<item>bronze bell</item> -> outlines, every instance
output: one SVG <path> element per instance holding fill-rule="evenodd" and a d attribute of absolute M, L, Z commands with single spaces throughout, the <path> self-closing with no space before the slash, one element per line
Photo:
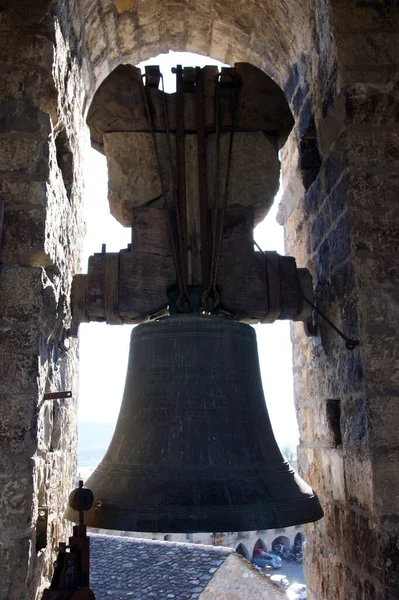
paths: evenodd
<path fill-rule="evenodd" d="M 189 314 L 173 316 L 137 326 L 132 332 L 129 361 L 121 410 L 111 443 L 103 459 L 86 483 L 94 493 L 94 507 L 85 514 L 85 523 L 90 526 L 118 530 L 157 532 L 198 532 L 254 530 L 279 528 L 318 520 L 324 515 L 317 497 L 312 490 L 292 469 L 282 456 L 273 435 L 262 388 L 255 331 L 248 325 L 217 316 Z M 76 522 L 77 517 L 71 508 L 65 513 L 68 519 Z"/>

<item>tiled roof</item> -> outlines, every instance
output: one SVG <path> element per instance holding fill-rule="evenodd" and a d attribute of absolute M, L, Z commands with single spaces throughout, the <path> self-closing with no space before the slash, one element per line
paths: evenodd
<path fill-rule="evenodd" d="M 197 599 L 214 574 L 233 550 L 229 548 L 215 547 L 209 546 L 111 536 L 91 535 L 90 586 L 97 600 L 140 600 Z"/>

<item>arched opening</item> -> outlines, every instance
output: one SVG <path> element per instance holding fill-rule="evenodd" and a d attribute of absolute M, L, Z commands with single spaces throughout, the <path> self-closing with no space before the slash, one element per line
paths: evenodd
<path fill-rule="evenodd" d="M 80 2 L 78 11 L 73 2 L 63 3 L 63 19 L 59 25 L 59 45 L 69 49 L 72 57 L 77 54 L 81 66 L 80 73 L 83 79 L 83 98 L 80 112 L 86 117 L 93 96 L 99 85 L 116 66 L 124 63 L 136 64 L 149 57 L 171 50 L 195 52 L 213 57 L 227 64 L 232 64 L 237 61 L 247 61 L 262 69 L 274 78 L 285 91 L 290 100 L 302 85 L 301 75 L 296 63 L 300 48 L 303 56 L 311 46 L 309 31 L 313 30 L 313 17 L 303 6 L 298 9 L 297 2 L 289 1 L 283 11 L 273 6 L 273 20 L 264 13 L 254 14 L 253 8 L 230 4 L 221 12 L 212 2 L 209 7 L 181 4 L 177 10 L 161 2 L 149 3 L 143 2 L 138 6 L 133 3 L 106 3 Z M 112 396 L 120 398 L 122 394 L 122 383 L 112 391 Z M 125 327 L 122 344 L 127 348 L 128 334 Z M 289 372 L 281 380 L 289 383 L 292 376 Z M 89 388 L 91 384 L 82 382 L 82 391 Z M 300 110 L 301 100 L 298 92 L 296 106 Z M 290 422 L 291 429 L 296 428 L 295 417 Z M 284 446 L 287 441 L 282 433 L 280 440 Z M 286 27 L 287 19 L 291 24 L 289 35 Z M 278 327 L 282 330 L 287 324 L 278 323 Z M 118 372 L 124 370 L 119 361 Z M 75 96 L 79 103 L 82 94 Z M 267 356 L 262 358 L 263 363 L 267 363 Z M 107 345 L 104 333 L 103 344 Z M 82 398 L 89 395 L 84 391 Z M 264 383 L 269 384 L 266 376 Z M 72 61 L 72 69 L 76 68 Z"/>
<path fill-rule="evenodd" d="M 98 447 L 105 453 L 110 438 L 109 431 L 103 437 L 104 427 L 96 426 L 97 419 L 115 424 L 119 410 L 119 404 L 122 397 L 131 327 L 126 324 L 122 327 L 92 323 L 81 325 L 81 350 L 80 354 L 81 374 L 81 420 L 87 422 L 81 429 L 93 429 L 93 437 L 100 437 L 93 460 L 87 460 L 90 448 L 84 450 L 86 462 L 80 465 L 79 472 L 86 478 L 98 463 Z M 291 351 L 288 322 L 279 321 L 270 326 L 256 326 L 263 382 L 266 399 L 276 438 L 280 446 L 289 445 L 296 446 L 298 433 L 293 402 Z M 108 212 L 105 158 L 92 149 L 89 158 L 91 165 L 91 181 L 88 186 L 88 205 L 92 215 L 87 217 L 89 235 L 85 241 L 85 260 L 105 243 L 107 251 L 116 252 L 129 242 L 130 229 L 120 225 Z M 167 93 L 175 90 L 175 80 L 173 75 L 170 88 L 168 81 L 171 70 L 177 63 L 192 66 L 214 64 L 213 59 L 192 54 L 173 53 L 152 58 L 138 65 L 143 71 L 146 64 L 160 64 L 164 79 L 164 88 Z M 266 218 L 255 230 L 255 237 L 262 248 L 284 254 L 283 239 L 283 229 L 276 223 L 277 203 L 275 199 L 275 204 Z M 96 405 L 96 411 L 88 401 L 94 398 Z M 115 399 L 112 403 L 108 402 L 110 395 Z M 102 180 L 98 186 L 100 176 Z"/>
<path fill-rule="evenodd" d="M 291 52 L 292 40 L 285 46 L 277 32 L 273 45 L 266 39 L 263 28 L 258 28 L 251 34 L 247 32 L 244 36 L 234 27 L 226 33 L 223 22 L 219 23 L 218 19 L 211 25 L 212 33 L 211 42 L 202 43 L 207 36 L 201 32 L 200 39 L 191 39 L 189 34 L 182 31 L 176 35 L 169 19 L 166 20 L 167 28 L 162 33 L 162 38 L 147 44 L 141 44 L 142 38 L 134 36 L 136 24 L 130 19 L 129 9 L 120 12 L 116 25 L 118 36 L 118 52 L 102 54 L 100 50 L 95 59 L 90 51 L 83 59 L 86 93 L 82 112 L 86 114 L 92 97 L 101 82 L 114 67 L 121 63 L 137 63 L 139 59 L 156 54 L 159 50 L 180 49 L 185 48 L 214 56 L 230 63 L 240 60 L 246 60 L 262 68 L 277 79 L 281 84 L 288 82 L 287 94 L 291 96 L 298 87 L 299 83 L 298 71 L 293 70 L 290 81 L 290 58 L 287 53 Z M 89 41 L 101 39 L 101 28 L 95 18 L 90 18 L 85 14 L 86 6 L 83 4 L 80 10 L 83 25 Z M 149 31 L 154 29 L 154 23 L 146 23 L 139 30 L 145 36 Z M 184 7 L 183 14 L 179 14 L 179 27 L 186 22 L 186 7 Z M 282 378 L 286 382 L 290 381 L 290 376 Z M 107 38 L 112 46 L 112 35 Z M 267 46 L 268 51 L 261 47 L 262 43 Z M 288 440 L 279 438 L 284 445 Z M 125 334 L 125 346 L 127 349 L 127 335 Z M 238 19 L 239 29 L 243 20 Z M 121 398 L 122 393 L 112 395 Z M 123 35 L 118 29 L 123 27 Z M 295 53 L 290 57 L 295 61 Z M 297 35 L 301 34 L 300 27 Z M 295 417 L 292 422 L 296 425 Z M 271 399 L 268 394 L 266 400 Z"/>
<path fill-rule="evenodd" d="M 255 556 L 257 550 L 265 551 L 265 552 L 267 551 L 267 547 L 263 540 L 260 538 L 258 538 L 258 539 L 253 547 L 252 556 Z"/>
<path fill-rule="evenodd" d="M 241 542 L 237 547 L 235 551 L 249 561 L 250 561 L 250 555 L 248 550 L 246 546 Z"/>
<path fill-rule="evenodd" d="M 299 551 L 297 552 L 302 551 L 302 546 L 305 541 L 305 540 L 304 536 L 302 532 L 298 532 L 294 538 L 293 549 L 294 552 Z"/>
<path fill-rule="evenodd" d="M 272 550 L 273 552 L 278 554 L 282 554 L 284 550 L 288 550 L 288 552 L 291 548 L 291 544 L 290 539 L 286 536 L 281 535 L 274 539 L 272 543 Z"/>

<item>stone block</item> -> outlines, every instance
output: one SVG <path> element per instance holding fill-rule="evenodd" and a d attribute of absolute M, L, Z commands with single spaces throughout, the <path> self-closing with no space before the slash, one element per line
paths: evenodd
<path fill-rule="evenodd" d="M 391 30 L 388 36 L 385 32 L 377 31 L 368 31 L 366 34 L 364 31 L 352 32 L 349 36 L 348 33 L 337 36 L 336 40 L 339 58 L 345 65 L 367 67 L 380 65 L 393 64 L 397 59 L 397 49 L 399 41 L 399 33 Z"/>
<path fill-rule="evenodd" d="M 7 349 L 7 352 L 2 360 L 0 360 L 0 379 L 1 377 L 0 390 L 1 393 L 22 394 L 30 394 L 37 393 L 37 381 L 39 373 L 38 362 L 38 352 L 34 348 L 27 354 L 17 349 Z M 3 336 L 0 330 L 0 339 L 2 340 Z"/>
<path fill-rule="evenodd" d="M 137 0 L 136 4 L 137 8 L 138 26 L 141 27 L 148 24 L 156 22 L 159 17 L 161 10 L 161 3 L 157 0 Z"/>
<path fill-rule="evenodd" d="M 46 267 L 52 264 L 52 259 L 45 253 L 45 225 L 46 215 L 45 210 L 41 207 L 34 208 L 29 210 L 7 209 L 6 206 L 4 221 L 4 225 L 2 251 L 2 258 L 4 262 L 20 264 L 26 266 L 37 267 L 41 266 Z"/>
<path fill-rule="evenodd" d="M 384 173 L 395 172 L 399 159 L 399 128 L 396 126 L 376 127 L 371 127 L 367 125 L 351 125 L 342 133 L 336 145 L 336 149 L 340 152 L 343 160 L 354 167 L 362 169 L 367 173 Z"/>
<path fill-rule="evenodd" d="M 21 209 L 44 207 L 46 206 L 47 198 L 47 185 L 45 181 L 24 181 L 7 179 L 0 182 L 0 196 L 5 203 L 8 209 L 18 208 Z"/>
<path fill-rule="evenodd" d="M 42 307 L 42 293 L 43 285 L 41 268 L 33 268 L 18 266 L 7 266 L 2 268 L 0 276 L 0 313 L 3 318 L 14 319 L 19 322 L 29 322 L 36 321 Z"/>
<path fill-rule="evenodd" d="M 345 358 L 343 377 L 343 388 L 347 394 L 351 394 L 364 391 L 366 380 L 364 369 L 364 362 L 361 354 L 358 350 L 354 350 Z M 347 335 L 355 339 L 359 339 L 359 331 L 354 332 L 352 327 L 345 326 L 345 330 Z"/>
<path fill-rule="evenodd" d="M 346 65 L 341 68 L 340 77 L 340 86 L 344 87 L 360 83 L 377 86 L 385 85 L 390 87 L 393 79 L 398 70 L 399 64 L 395 63 L 390 64 L 362 64 Z"/>
<path fill-rule="evenodd" d="M 321 179 L 317 178 L 305 193 L 303 203 L 303 209 L 306 213 L 311 215 L 317 213 L 317 212 L 324 201 L 324 195 L 322 191 L 321 186 L 320 180 Z"/>
<path fill-rule="evenodd" d="M 368 442 L 368 429 L 367 406 L 366 399 L 363 397 L 350 397 L 341 402 L 341 423 L 343 444 L 351 446 L 365 446 Z"/>
<path fill-rule="evenodd" d="M 104 15 L 104 28 L 107 33 L 108 39 L 113 40 L 117 38 L 117 26 L 116 21 L 117 15 L 115 15 L 113 10 L 108 10 Z M 107 51 L 107 56 L 109 60 L 114 62 L 118 61 L 119 57 L 119 49 L 118 45 L 114 44 L 108 44 Z M 113 7 L 113 3 L 111 6 Z"/>
<path fill-rule="evenodd" d="M 397 334 L 396 327 L 399 309 L 399 302 L 397 286 L 390 284 L 376 287 L 371 284 L 363 286 L 359 294 L 360 298 L 359 305 L 362 322 L 361 334 L 363 345 L 363 353 L 366 364 L 365 371 L 368 388 L 381 391 L 399 388 L 398 350 L 395 343 Z M 386 315 L 389 315 L 389 324 L 386 320 Z"/>
<path fill-rule="evenodd" d="M 362 451 L 361 449 L 357 450 L 354 448 L 346 448 L 344 456 L 345 466 L 345 478 L 348 502 L 365 510 L 372 514 L 374 511 L 374 500 L 375 496 L 374 481 L 374 470 L 373 461 L 370 455 Z"/>
<path fill-rule="evenodd" d="M 119 14 L 134 9 L 136 4 L 136 0 L 116 0 L 116 7 Z"/>
<path fill-rule="evenodd" d="M 372 451 L 372 470 L 374 498 L 374 510 L 380 518 L 389 517 L 397 514 L 397 509 L 399 501 L 399 475 L 397 467 L 398 455 L 397 446 L 390 448 L 386 446 L 382 446 Z"/>
<path fill-rule="evenodd" d="M 297 420 L 300 425 L 300 429 L 304 432 L 304 440 L 308 443 L 314 443 L 320 440 L 322 433 L 317 425 L 319 422 L 318 410 L 317 410 L 311 405 L 302 406 L 297 409 Z"/>
<path fill-rule="evenodd" d="M 155 201 L 161 202 L 161 187 L 153 140 L 150 133 L 108 133 L 103 136 L 108 164 L 109 182 L 109 197 L 111 212 L 125 227 L 130 225 L 135 207 L 144 206 Z M 234 136 L 227 206 L 238 204 L 245 206 L 252 206 L 257 209 L 257 215 L 259 219 L 263 218 L 272 204 L 274 196 L 278 189 L 279 173 L 279 164 L 276 148 L 264 134 L 238 132 Z M 171 191 L 171 185 L 167 135 L 162 133 L 155 134 L 165 188 L 167 192 Z M 225 180 L 230 139 L 229 134 L 222 134 L 220 145 L 219 196 L 219 207 L 221 205 L 225 188 Z M 208 193 L 209 199 L 213 198 L 214 192 L 215 164 L 215 135 L 210 135 L 207 139 Z M 196 153 L 196 135 L 187 135 L 186 147 L 187 163 L 192 161 L 192 153 Z M 196 191 L 196 185 L 189 185 L 197 176 L 196 172 L 186 169 L 189 187 Z M 175 170 L 175 136 L 172 136 L 172 163 Z M 191 203 L 195 203 L 196 197 L 190 196 Z"/>
<path fill-rule="evenodd" d="M 89 16 L 86 23 L 86 41 L 91 62 L 94 64 L 101 60 L 102 56 L 107 52 L 107 44 L 101 20 L 99 14 L 94 10 Z"/>
<path fill-rule="evenodd" d="M 202 6 L 203 11 L 199 12 L 199 6 L 201 3 L 197 1 L 194 9 L 192 12 L 192 20 L 194 24 L 189 30 L 190 42 L 194 50 L 195 47 L 195 52 L 206 56 L 210 56 L 209 40 L 211 39 L 212 24 L 213 22 L 212 11 L 207 7 L 206 7 L 207 2 L 203 3 L 205 6 Z"/>
<path fill-rule="evenodd" d="M 112 133 L 104 134 L 105 153 L 107 157 L 108 173 L 108 193 L 111 213 L 123 226 L 130 226 L 135 207 L 145 206 L 160 198 L 162 191 L 153 140 L 151 134 L 145 133 Z M 168 143 L 166 134 L 156 133 L 155 137 L 161 163 L 162 175 L 166 191 L 171 191 L 170 171 L 168 159 Z"/>
<path fill-rule="evenodd" d="M 162 32 L 161 32 L 158 23 L 151 23 L 140 28 L 137 32 L 139 38 L 143 44 L 156 44 L 160 42 Z"/>
<path fill-rule="evenodd" d="M 117 30 L 118 36 L 118 42 L 122 56 L 129 56 L 134 46 L 134 42 L 136 35 L 136 27 L 131 12 L 126 12 L 121 15 L 118 20 L 118 26 Z"/>
<path fill-rule="evenodd" d="M 38 180 L 42 180 L 46 178 L 48 174 L 48 164 L 47 164 L 49 153 L 47 140 L 37 139 L 31 137 L 20 135 L 8 135 L 4 137 L 0 137 L 0 177 L 22 178 L 29 176 Z"/>
<path fill-rule="evenodd" d="M 298 451 L 298 473 L 318 494 L 323 492 L 320 489 L 320 479 L 318 471 L 319 457 L 319 449 L 316 447 L 308 447 L 305 445 L 300 444 L 297 449 Z"/>
<path fill-rule="evenodd" d="M 0 42 L 0 53 L 2 57 L 2 64 L 11 66 L 15 68 L 26 65 L 30 65 L 30 72 L 35 69 L 40 68 L 51 70 L 53 62 L 53 54 L 54 46 L 51 40 L 44 35 L 37 34 L 34 32 L 25 31 L 22 36 L 14 35 L 13 36 L 7 35 L 1 37 Z"/>
<path fill-rule="evenodd" d="M 319 248 L 315 253 L 316 261 L 318 269 L 318 278 L 321 283 L 325 283 L 331 273 L 333 269 L 331 258 L 331 252 L 329 244 L 329 240 L 327 237 L 321 244 Z"/>
<path fill-rule="evenodd" d="M 321 154 L 325 157 L 327 157 L 333 144 L 338 138 L 344 125 L 345 120 L 347 116 L 346 111 L 346 100 L 343 94 L 337 97 L 333 104 L 329 107 L 325 118 L 320 121 L 318 132 L 318 141 Z"/>
<path fill-rule="evenodd" d="M 371 126 L 390 124 L 395 125 L 398 121 L 397 107 L 399 99 L 399 94 L 397 90 L 392 90 L 388 91 L 379 89 L 376 87 L 363 84 L 348 87 L 343 90 L 343 95 L 345 99 L 345 104 L 346 122 L 351 123 L 368 124 Z"/>
<path fill-rule="evenodd" d="M 37 414 L 37 397 L 34 393 L 30 396 L 22 395 L 0 394 L 0 403 L 2 407 L 0 423 L 0 444 L 1 452 L 11 455 L 21 455 L 29 459 L 34 453 L 37 442 L 36 418 Z"/>
<path fill-rule="evenodd" d="M 331 223 L 330 217 L 330 213 L 328 209 L 328 204 L 325 204 L 315 216 L 312 222 L 311 233 L 310 237 L 312 246 L 312 252 L 315 252 L 322 242 L 327 236 L 329 232 Z M 331 242 L 330 245 L 331 248 Z"/>
<path fill-rule="evenodd" d="M 238 204 L 244 206 L 253 206 L 257 211 L 257 217 L 260 221 L 265 217 L 272 204 L 279 187 L 279 181 L 280 165 L 277 154 L 277 149 L 272 140 L 260 132 L 248 133 L 240 132 L 234 134 L 228 193 L 228 206 Z M 230 134 L 222 134 L 220 139 L 219 188 L 219 202 L 222 202 L 225 186 L 230 138 Z M 214 197 L 216 136 L 212 134 L 207 139 L 208 191 L 208 198 Z"/>
<path fill-rule="evenodd" d="M 395 447 L 397 443 L 398 428 L 397 421 L 398 397 L 395 395 L 389 396 L 385 394 L 381 394 L 372 398 L 368 398 L 367 408 L 369 425 L 369 437 L 370 445 L 375 446 Z"/>
<path fill-rule="evenodd" d="M 279 204 L 278 214 L 276 218 L 278 223 L 281 225 L 285 224 L 292 214 L 305 193 L 305 190 L 299 177 L 296 174 L 285 188 Z"/>
<path fill-rule="evenodd" d="M 329 289 L 330 298 L 341 303 L 343 298 L 349 297 L 355 288 L 355 273 L 353 263 L 352 261 L 348 261 L 333 269 L 331 276 L 331 283 Z"/>
<path fill-rule="evenodd" d="M 186 20 L 175 18 L 175 8 L 173 4 L 171 6 L 168 2 L 164 2 L 160 5 L 162 6 L 160 18 L 164 25 L 165 37 L 162 36 L 163 39 L 172 39 L 175 45 L 174 48 L 180 48 L 185 49 L 187 46 L 188 33 Z M 161 28 L 158 23 L 157 25 L 160 30 Z"/>
<path fill-rule="evenodd" d="M 294 95 L 291 102 L 291 105 L 293 109 L 295 115 L 299 115 L 304 104 L 306 98 L 309 92 L 307 85 L 303 86 L 298 86 Z"/>
<path fill-rule="evenodd" d="M 352 251 L 351 234 L 351 221 L 346 213 L 338 222 L 334 224 L 329 233 L 328 238 L 330 253 L 330 258 L 332 265 L 337 266 L 344 261 L 349 258 Z M 326 225 L 328 228 L 328 219 Z"/>
<path fill-rule="evenodd" d="M 1 326 L 0 332 L 1 338 L 1 343 L 7 354 L 12 351 L 24 354 L 28 357 L 37 354 L 40 346 L 40 330 L 37 321 L 38 315 L 34 316 L 32 314 L 30 321 L 20 322 L 14 318 L 4 318 L 0 320 Z M 4 357 L 4 361 L 6 362 L 8 358 Z"/>
<path fill-rule="evenodd" d="M 348 204 L 350 200 L 350 191 L 348 188 L 348 180 L 344 175 L 339 181 L 328 196 L 327 202 L 330 209 L 331 214 L 331 218 L 333 222 L 343 215 L 346 210 Z"/>
<path fill-rule="evenodd" d="M 0 134 L 15 133 L 37 133 L 47 137 L 51 131 L 51 123 L 48 115 L 35 106 L 27 99 L 18 99 L 8 97 L 0 101 Z"/>
<path fill-rule="evenodd" d="M 342 452 L 341 450 L 332 450 L 330 453 L 331 477 L 331 487 L 334 500 L 344 503 L 346 503 L 345 467 Z"/>
<path fill-rule="evenodd" d="M 383 2 L 371 5 L 361 3 L 351 4 L 344 0 L 336 0 L 334 4 L 334 10 L 336 23 L 343 35 L 352 31 L 356 31 L 360 33 L 363 31 L 377 31 L 383 29 L 389 35 L 390 30 L 395 30 L 398 26 L 397 12 L 395 5 Z"/>

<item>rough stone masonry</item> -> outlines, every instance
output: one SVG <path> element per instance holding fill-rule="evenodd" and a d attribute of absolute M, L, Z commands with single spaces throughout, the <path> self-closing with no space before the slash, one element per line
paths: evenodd
<path fill-rule="evenodd" d="M 184 1 L 40 0 L 36 2 L 2 0 L 0 12 L 1 75 L 0 80 L 0 192 L 4 215 L 0 286 L 1 402 L 0 436 L 1 560 L 0 599 L 31 599 L 44 584 L 54 557 L 52 549 L 66 534 L 61 516 L 74 471 L 76 434 L 76 345 L 66 354 L 61 340 L 70 320 L 69 299 L 71 276 L 77 271 L 83 227 L 81 212 L 83 149 L 87 135 L 84 121 L 94 93 L 108 74 L 120 64 L 137 64 L 140 60 L 171 49 L 199 52 L 228 63 L 247 61 L 271 75 L 284 91 L 295 118 L 295 127 L 281 154 L 285 193 L 279 217 L 285 228 L 287 253 L 312 272 L 318 304 L 352 337 L 358 337 L 362 344 L 352 353 L 322 324 L 314 342 L 304 336 L 301 324 L 292 325 L 296 406 L 301 435 L 300 466 L 303 475 L 318 492 L 326 515 L 322 522 L 309 528 L 305 565 L 310 600 L 391 599 L 398 597 L 399 586 L 397 409 L 399 380 L 397 339 L 398 307 L 398 174 L 399 160 L 398 95 L 398 7 L 395 1 L 358 2 L 354 0 L 265 0 L 238 2 L 219 0 Z M 48 547 L 36 554 L 36 524 L 38 505 L 50 505 Z M 74 400 L 49 403 L 43 397 L 45 392 L 72 389 Z"/>

